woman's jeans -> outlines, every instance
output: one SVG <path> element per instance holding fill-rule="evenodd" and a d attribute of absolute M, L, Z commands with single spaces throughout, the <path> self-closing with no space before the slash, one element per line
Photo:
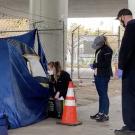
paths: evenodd
<path fill-rule="evenodd" d="M 108 89 L 108 85 L 110 78 L 110 77 L 95 76 L 95 83 L 96 87 L 99 97 L 99 111 L 100 113 L 104 113 L 104 114 L 108 115 L 109 111 L 109 104 Z"/>

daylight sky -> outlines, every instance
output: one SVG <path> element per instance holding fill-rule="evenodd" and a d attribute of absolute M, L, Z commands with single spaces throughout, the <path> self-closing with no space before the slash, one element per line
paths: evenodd
<path fill-rule="evenodd" d="M 68 21 L 68 30 L 72 24 L 75 23 L 79 25 L 86 26 L 84 27 L 89 28 L 93 30 L 98 30 L 96 29 L 103 30 L 109 30 L 113 31 L 114 34 L 117 33 L 118 29 L 118 26 L 121 24 L 116 20 L 114 19 L 116 18 L 109 17 L 105 18 L 106 17 L 102 18 L 69 18 Z"/>

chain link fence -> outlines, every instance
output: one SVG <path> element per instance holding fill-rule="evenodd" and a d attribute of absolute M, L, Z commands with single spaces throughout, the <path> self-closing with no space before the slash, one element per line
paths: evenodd
<path fill-rule="evenodd" d="M 94 40 L 97 35 L 80 35 L 78 32 L 78 36 L 73 36 L 72 39 L 72 43 L 73 41 L 71 48 L 71 61 L 72 59 L 71 65 L 71 69 L 69 66 L 67 69 L 68 72 L 71 73 L 73 79 L 92 79 L 93 77 L 93 70 L 90 69 L 89 64 L 93 62 L 94 58 L 95 49 L 94 51 L 91 46 Z M 108 40 L 108 42 L 110 46 L 113 50 L 112 66 L 113 72 L 113 78 L 117 78 L 117 68 L 118 58 L 118 54 L 120 43 L 120 33 L 119 31 L 117 35 L 109 35 L 105 34 Z"/>

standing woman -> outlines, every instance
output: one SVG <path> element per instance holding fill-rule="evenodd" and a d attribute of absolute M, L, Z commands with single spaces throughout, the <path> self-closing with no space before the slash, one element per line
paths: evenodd
<path fill-rule="evenodd" d="M 96 119 L 97 122 L 101 122 L 108 121 L 109 119 L 109 115 L 108 117 L 109 111 L 109 104 L 108 89 L 108 85 L 110 78 L 112 75 L 112 71 L 111 64 L 112 56 L 113 52 L 109 45 L 108 46 L 107 40 L 105 36 L 97 36 L 94 41 L 92 48 L 96 50 L 95 53 L 95 59 L 92 65 L 91 63 L 90 66 L 94 71 L 95 87 L 96 85 L 97 92 L 99 96 L 99 108 L 98 113 L 97 113 L 89 118 L 93 119 Z"/>

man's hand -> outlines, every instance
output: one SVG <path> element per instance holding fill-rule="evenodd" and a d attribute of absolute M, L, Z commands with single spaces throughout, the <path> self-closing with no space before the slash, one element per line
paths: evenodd
<path fill-rule="evenodd" d="M 118 70 L 118 78 L 121 79 L 123 74 L 123 70 L 119 69 Z"/>

